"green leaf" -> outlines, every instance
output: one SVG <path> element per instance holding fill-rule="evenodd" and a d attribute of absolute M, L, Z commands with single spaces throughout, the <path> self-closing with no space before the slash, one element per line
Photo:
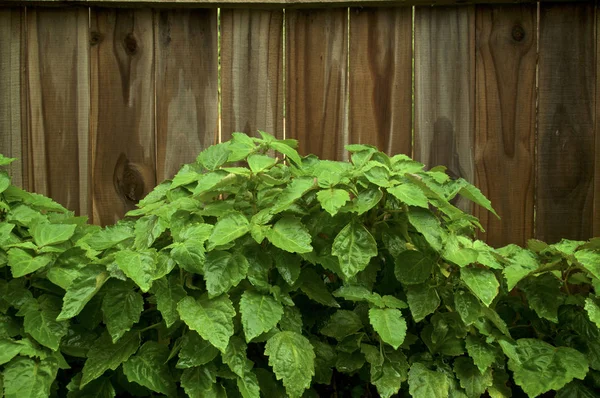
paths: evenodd
<path fill-rule="evenodd" d="M 240 302 L 240 308 L 242 323 L 244 330 L 246 341 L 249 342 L 256 337 L 272 329 L 280 321 L 283 314 L 283 306 L 270 296 L 261 294 L 247 289 L 242 295 Z"/>
<path fill-rule="evenodd" d="M 156 252 L 150 249 L 136 250 L 131 250 L 127 249 L 119 251 L 115 254 L 115 260 L 119 268 L 140 287 L 141 291 L 145 293 L 150 290 L 156 269 Z"/>
<path fill-rule="evenodd" d="M 292 307 L 286 306 L 284 308 L 284 312 L 280 321 L 279 326 L 282 331 L 293 331 L 301 334 L 303 325 L 302 316 L 301 312 L 296 307 Z"/>
<path fill-rule="evenodd" d="M 428 200 L 424 193 L 422 189 L 415 185 L 411 184 L 402 184 L 397 186 L 387 189 L 387 191 L 399 200 L 404 203 L 411 206 L 416 206 L 424 208 L 428 208 L 429 205 Z"/>
<path fill-rule="evenodd" d="M 248 271 L 249 264 L 245 257 L 238 253 L 233 254 L 225 251 L 213 251 L 208 253 L 204 267 L 204 277 L 206 282 L 206 286 L 210 298 L 220 295 L 220 294 L 228 292 L 230 288 L 238 285 L 245 278 Z"/>
<path fill-rule="evenodd" d="M 290 286 L 294 285 L 294 284 L 300 275 L 301 271 L 301 258 L 298 256 L 288 252 L 282 251 L 278 251 L 274 253 L 274 258 L 276 267 L 279 273 L 283 278 Z"/>
<path fill-rule="evenodd" d="M 469 398 L 478 398 L 482 396 L 489 386 L 493 384 L 492 370 L 488 369 L 482 374 L 469 358 L 465 357 L 460 357 L 455 359 L 453 368 L 456 375 L 459 380 L 461 387 L 465 389 L 466 393 Z"/>
<path fill-rule="evenodd" d="M 213 367 L 207 366 L 202 366 L 184 370 L 181 376 L 181 384 L 187 396 L 191 398 L 225 398 L 228 396 L 222 386 L 216 382 L 216 372 Z"/>
<path fill-rule="evenodd" d="M 249 231 L 250 225 L 249 221 L 242 213 L 236 212 L 232 212 L 223 217 L 216 223 L 208 242 L 207 248 L 210 250 L 215 247 L 229 243 L 244 235 Z"/>
<path fill-rule="evenodd" d="M 416 250 L 407 250 L 400 253 L 395 259 L 395 275 L 398 280 L 404 284 L 409 285 L 419 284 L 424 282 L 431 277 L 435 265 L 435 262 L 428 256 Z"/>
<path fill-rule="evenodd" d="M 260 388 L 257 377 L 252 371 L 248 371 L 242 376 L 238 376 L 236 380 L 238 388 L 243 398 L 260 398 Z"/>
<path fill-rule="evenodd" d="M 510 398 L 512 395 L 512 391 L 507 385 L 509 378 L 507 373 L 499 369 L 495 369 L 493 373 L 493 378 L 494 382 L 492 386 L 488 387 L 488 392 L 491 398 Z"/>
<path fill-rule="evenodd" d="M 473 335 L 468 335 L 466 338 L 466 348 L 469 355 L 473 360 L 474 363 L 482 374 L 491 367 L 491 365 L 495 362 L 496 356 L 498 350 L 493 346 Z"/>
<path fill-rule="evenodd" d="M 119 281 L 109 281 L 104 291 L 105 293 L 102 303 L 103 320 L 112 339 L 113 344 L 119 340 L 126 332 L 130 330 L 135 323 L 139 322 L 140 316 L 144 308 L 144 301 L 141 295 L 135 291 L 131 283 Z"/>
<path fill-rule="evenodd" d="M 558 309 L 564 300 L 561 291 L 562 282 L 557 279 L 552 273 L 544 273 L 544 274 L 527 278 L 521 282 L 520 286 L 525 293 L 529 306 L 542 318 L 547 319 L 558 324 Z"/>
<path fill-rule="evenodd" d="M 347 278 L 351 278 L 361 271 L 365 269 L 369 263 L 371 258 L 377 255 L 377 244 L 374 238 L 364 226 L 359 221 L 353 220 L 342 229 L 335 238 L 332 247 L 332 255 L 338 257 L 340 267 L 343 273 Z"/>
<path fill-rule="evenodd" d="M 164 220 L 155 215 L 146 215 L 137 220 L 134 227 L 135 235 L 134 243 L 136 248 L 143 249 L 150 248 L 152 245 L 166 229 L 168 225 Z"/>
<path fill-rule="evenodd" d="M 357 351 L 353 352 L 342 352 L 344 351 L 338 353 L 336 362 L 335 367 L 338 372 L 346 373 L 350 374 L 358 371 L 364 366 L 365 362 L 365 358 L 363 354 Z"/>
<path fill-rule="evenodd" d="M 167 346 L 154 341 L 148 341 L 142 345 L 138 352 L 127 360 L 123 365 L 123 372 L 127 377 L 130 382 L 134 382 L 155 392 L 161 393 L 173 397 L 176 393 L 176 387 L 170 372 L 170 367 L 166 364 L 169 354 L 169 350 Z"/>
<path fill-rule="evenodd" d="M 182 243 L 175 243 L 170 246 L 171 248 L 170 254 L 174 261 L 183 269 L 191 273 L 202 274 L 204 270 L 205 258 L 204 246 L 202 242 L 195 240 L 189 240 Z"/>
<path fill-rule="evenodd" d="M 30 230 L 33 238 L 38 247 L 44 247 L 42 246 L 52 245 L 64 242 L 71 238 L 73 235 L 77 226 L 76 225 L 62 224 L 36 223 Z"/>
<path fill-rule="evenodd" d="M 69 319 L 79 314 L 85 306 L 95 295 L 105 283 L 109 276 L 104 267 L 90 264 L 82 269 L 79 276 L 69 286 L 63 299 L 63 305 L 61 313 L 57 317 L 57 321 Z"/>
<path fill-rule="evenodd" d="M 4 171 L 0 171 L 0 193 L 4 192 L 9 186 L 10 186 L 11 182 L 9 175 L 5 172 Z"/>
<path fill-rule="evenodd" d="M 231 370 L 235 374 L 240 377 L 244 377 L 244 375 L 252 369 L 253 363 L 247 357 L 246 352 L 247 346 L 242 339 L 236 336 L 232 336 L 224 353 L 222 353 L 222 360 Z"/>
<path fill-rule="evenodd" d="M 236 313 L 232 303 L 228 296 L 224 295 L 211 299 L 205 294 L 197 300 L 191 297 L 186 297 L 179 302 L 177 306 L 178 311 L 181 318 L 188 326 L 192 330 L 197 331 L 203 339 L 207 340 L 222 352 L 224 352 L 233 333 L 233 318 Z"/>
<path fill-rule="evenodd" d="M 385 361 L 383 363 L 381 367 L 371 365 L 371 383 L 375 385 L 381 397 L 388 398 L 397 393 L 401 387 L 401 383 L 407 380 L 409 366 L 404 355 L 401 352 L 396 351 L 386 353 Z"/>
<path fill-rule="evenodd" d="M 152 291 L 156 297 L 157 307 L 163 318 L 167 327 L 171 327 L 179 318 L 177 310 L 177 305 L 180 300 L 186 296 L 186 290 L 177 282 L 176 277 L 169 278 L 163 277 L 153 283 Z"/>
<path fill-rule="evenodd" d="M 507 281 L 507 287 L 509 291 L 513 289 L 520 280 L 527 276 L 530 272 L 534 271 L 538 268 L 539 264 L 534 253 L 524 249 L 515 246 L 515 252 L 509 258 L 509 265 L 502 271 Z"/>
<path fill-rule="evenodd" d="M 334 338 L 339 341 L 343 340 L 346 337 L 355 333 L 363 328 L 363 325 L 359 316 L 354 312 L 347 310 L 337 310 L 329 319 L 320 331 L 323 335 Z"/>
<path fill-rule="evenodd" d="M 442 255 L 445 259 L 454 263 L 462 267 L 478 261 L 478 252 L 472 248 L 474 243 L 464 236 L 458 236 L 454 234 L 450 234 L 445 241 L 445 246 Z"/>
<path fill-rule="evenodd" d="M 8 264 L 11 268 L 11 272 L 14 278 L 19 278 L 34 272 L 46 266 L 52 262 L 52 258 L 50 255 L 32 256 L 27 251 L 17 248 L 11 248 L 8 252 Z"/>
<path fill-rule="evenodd" d="M 231 174 L 223 170 L 216 170 L 218 171 L 209 172 L 201 176 L 196 187 L 193 191 L 193 196 L 198 196 L 214 189 Z M 224 214 L 220 210 L 219 215 Z"/>
<path fill-rule="evenodd" d="M 287 209 L 297 200 L 316 185 L 312 177 L 300 177 L 292 180 L 292 182 L 282 191 L 277 200 L 273 205 L 271 209 L 271 214 L 276 214 Z"/>
<path fill-rule="evenodd" d="M 406 336 L 407 327 L 405 319 L 402 317 L 402 313 L 396 309 L 385 309 L 371 308 L 369 311 L 369 315 L 370 323 L 383 341 L 391 345 L 394 349 L 398 349 L 400 345 L 402 345 Z"/>
<path fill-rule="evenodd" d="M 340 297 L 346 300 L 353 301 L 366 301 L 376 306 L 385 308 L 386 304 L 381 296 L 377 293 L 373 293 L 366 288 L 362 286 L 344 285 L 334 292 L 332 293 L 336 297 Z"/>
<path fill-rule="evenodd" d="M 304 268 L 300 277 L 300 288 L 310 299 L 327 306 L 339 308 L 339 305 L 327 288 L 322 278 L 318 275 L 314 269 L 310 268 Z"/>
<path fill-rule="evenodd" d="M 263 155 L 259 154 L 250 154 L 247 159 L 248 165 L 252 171 L 252 172 L 256 174 L 272 167 L 277 161 L 276 159 L 270 156 Z"/>
<path fill-rule="evenodd" d="M 52 384 L 57 375 L 58 367 L 57 362 L 50 358 L 39 361 L 33 359 L 22 357 L 17 357 L 6 365 L 3 373 L 4 385 L 4 396 L 7 398 L 44 398 L 49 397 Z"/>
<path fill-rule="evenodd" d="M 556 398 L 598 398 L 598 394 L 589 388 L 583 383 L 578 381 L 572 381 L 564 387 L 557 392 Z"/>
<path fill-rule="evenodd" d="M 383 196 L 382 191 L 378 188 L 370 188 L 364 190 L 359 193 L 355 200 L 356 211 L 358 215 L 361 215 L 375 207 L 379 203 Z"/>
<path fill-rule="evenodd" d="M 338 212 L 340 208 L 344 206 L 346 202 L 350 200 L 350 194 L 345 190 L 341 189 L 337 189 L 329 188 L 331 189 L 320 190 L 317 194 L 317 198 L 321 205 L 323 209 L 327 211 L 331 216 L 335 216 Z"/>
<path fill-rule="evenodd" d="M 417 208 L 414 208 L 406 214 L 408 214 L 409 221 L 416 230 L 423 235 L 431 247 L 438 252 L 442 250 L 443 244 L 446 238 L 446 234 L 442 228 L 440 222 L 429 210 Z"/>
<path fill-rule="evenodd" d="M 66 398 L 114 398 L 116 394 L 109 378 L 104 377 L 94 380 L 81 389 L 79 385 L 81 377 L 81 373 L 78 373 L 71 381 L 67 387 L 69 391 Z"/>
<path fill-rule="evenodd" d="M 428 315 L 434 312 L 440 304 L 440 299 L 436 290 L 435 287 L 427 285 L 413 285 L 408 288 L 406 293 L 408 304 L 415 322 L 420 322 Z"/>
<path fill-rule="evenodd" d="M 474 294 L 487 306 L 489 306 L 497 295 L 499 287 L 499 283 L 492 271 L 482 268 L 462 268 L 460 271 L 460 277 Z"/>
<path fill-rule="evenodd" d="M 274 150 L 283 154 L 297 165 L 301 165 L 302 161 L 297 151 L 293 148 L 286 144 L 281 141 L 275 141 L 270 143 L 269 144 L 270 148 L 274 149 Z"/>
<path fill-rule="evenodd" d="M 408 379 L 410 395 L 414 398 L 446 398 L 448 397 L 450 385 L 449 384 L 448 379 L 444 373 L 429 370 L 426 366 L 418 362 L 412 364 L 409 373 Z"/>
<path fill-rule="evenodd" d="M 127 332 L 118 342 L 113 343 L 110 335 L 107 330 L 94 343 L 91 347 L 87 355 L 87 359 L 83 368 L 83 376 L 81 382 L 82 387 L 101 376 L 107 370 L 115 370 L 120 364 L 124 362 L 137 351 L 140 344 L 140 337 L 138 332 L 134 331 Z"/>
<path fill-rule="evenodd" d="M 252 138 L 245 134 L 244 133 L 234 132 L 228 148 L 231 152 L 228 159 L 229 162 L 235 162 L 244 159 L 256 149 L 256 146 Z"/>
<path fill-rule="evenodd" d="M 121 223 L 113 226 L 108 226 L 89 235 L 85 236 L 78 241 L 78 244 L 83 243 L 87 244 L 91 249 L 101 251 L 113 247 L 126 240 L 134 237 L 134 232 L 131 224 Z"/>
<path fill-rule="evenodd" d="M 460 189 L 459 194 L 462 196 L 481 206 L 489 211 L 495 215 L 499 220 L 500 218 L 491 205 L 491 202 L 483 195 L 479 189 L 472 185 L 467 183 Z"/>
<path fill-rule="evenodd" d="M 310 387 L 312 378 L 315 374 L 315 354 L 313 348 L 308 340 L 303 336 L 297 333 L 288 331 L 284 331 L 276 334 L 268 340 L 265 349 L 265 353 L 269 358 L 269 365 L 272 366 L 278 380 L 282 380 L 288 394 L 292 398 L 299 398 L 303 394 L 304 390 Z"/>
<path fill-rule="evenodd" d="M 307 253 L 312 251 L 313 249 L 311 245 L 311 237 L 307 229 L 298 218 L 288 216 L 282 218 L 276 222 L 272 229 L 265 231 L 265 235 L 272 244 L 278 248 L 293 253 Z"/>
<path fill-rule="evenodd" d="M 25 332 L 30 334 L 37 342 L 55 351 L 59 350 L 59 345 L 62 338 L 67 334 L 68 328 L 68 323 L 64 321 L 55 321 L 61 309 L 61 301 L 59 297 L 48 295 L 43 295 L 38 298 L 37 302 L 34 301 L 35 305 L 26 306 L 21 310 L 24 311 L 24 326 Z"/>
<path fill-rule="evenodd" d="M 575 378 L 583 380 L 588 371 L 588 360 L 583 354 L 574 349 L 566 347 L 555 347 L 541 340 L 524 338 L 518 340 L 515 349 L 515 355 L 509 355 L 508 367 L 514 373 L 514 381 L 530 396 L 537 396 L 551 390 L 559 390 Z"/>
<path fill-rule="evenodd" d="M 589 319 L 596 324 L 596 325 L 600 330 L 600 306 L 598 306 L 597 302 L 592 299 L 591 297 L 587 297 L 585 303 L 585 307 L 584 307 L 587 312 Z"/>
<path fill-rule="evenodd" d="M 183 336 L 182 341 L 181 348 L 178 354 L 179 358 L 175 368 L 181 369 L 185 369 L 203 365 L 210 363 L 219 354 L 219 350 L 209 342 L 206 340 L 202 339 L 198 333 L 194 331 L 189 331 Z"/>
<path fill-rule="evenodd" d="M 226 142 L 210 146 L 203 150 L 198 156 L 196 160 L 202 166 L 211 171 L 215 170 L 225 163 L 226 163 L 231 152 L 228 147 L 230 142 Z"/>
<path fill-rule="evenodd" d="M 4 155 L 0 154 L 0 166 L 5 166 L 10 164 L 16 160 L 16 158 L 5 157 Z"/>
<path fill-rule="evenodd" d="M 481 309 L 481 305 L 477 298 L 469 292 L 463 290 L 459 290 L 454 294 L 454 298 L 455 308 L 458 313 L 463 321 L 467 326 L 471 325 L 475 322 L 482 316 Z"/>
<path fill-rule="evenodd" d="M 575 258 L 593 275 L 600 280 L 600 252 L 589 250 L 585 250 L 580 250 L 575 253 Z"/>
<path fill-rule="evenodd" d="M 0 365 L 3 365 L 11 360 L 18 355 L 23 347 L 18 341 L 13 341 L 12 339 L 4 338 L 0 338 Z"/>

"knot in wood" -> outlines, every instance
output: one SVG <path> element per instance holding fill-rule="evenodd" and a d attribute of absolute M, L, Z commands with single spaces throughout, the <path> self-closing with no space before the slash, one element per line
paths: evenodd
<path fill-rule="evenodd" d="M 103 35 L 99 32 L 95 31 L 91 31 L 93 32 L 90 32 L 90 44 L 91 46 L 98 45 L 103 39 Z"/>
<path fill-rule="evenodd" d="M 132 33 L 128 33 L 124 40 L 124 46 L 126 51 L 128 55 L 135 55 L 138 49 L 137 41 L 133 35 Z"/>
<path fill-rule="evenodd" d="M 514 41 L 521 42 L 525 37 L 525 32 L 524 28 L 521 25 L 517 24 L 513 26 L 511 34 Z"/>
<path fill-rule="evenodd" d="M 144 179 L 142 174 L 136 165 L 131 163 L 124 154 L 121 154 L 116 164 L 113 180 L 114 185 L 117 192 L 124 200 L 136 203 L 144 197 Z"/>

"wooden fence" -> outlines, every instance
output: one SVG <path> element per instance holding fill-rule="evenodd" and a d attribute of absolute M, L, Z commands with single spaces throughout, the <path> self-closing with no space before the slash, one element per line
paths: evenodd
<path fill-rule="evenodd" d="M 314 153 L 327 158 L 344 158 L 344 143 L 371 143 L 391 154 L 408 153 L 428 165 L 446 164 L 451 174 L 473 181 L 491 200 L 503 221 L 497 221 L 479 208 L 473 209 L 488 232 L 483 237 L 491 244 L 522 243 L 531 236 L 554 242 L 561 237 L 583 239 L 600 234 L 600 111 L 597 56 L 599 42 L 595 2 L 562 3 L 480 4 L 429 7 L 423 2 L 352 2 L 305 5 L 303 0 L 269 3 L 169 1 L 156 4 L 132 1 L 58 2 L 59 7 L 44 7 L 53 1 L 30 2 L 1 1 L 0 10 L 0 152 L 20 159 L 10 172 L 18 185 L 50 196 L 98 224 L 114 223 L 159 181 L 171 177 L 181 164 L 192 161 L 200 150 L 239 131 L 252 133 L 259 129 L 300 140 L 302 154 Z"/>

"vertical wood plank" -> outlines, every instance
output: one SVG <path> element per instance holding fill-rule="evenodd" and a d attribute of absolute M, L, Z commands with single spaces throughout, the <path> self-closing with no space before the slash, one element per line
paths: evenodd
<path fill-rule="evenodd" d="M 27 14 L 27 44 L 28 131 L 29 149 L 28 169 L 31 174 L 29 189 L 52 198 L 77 214 L 85 215 L 89 213 L 90 166 L 89 147 L 89 41 L 88 33 L 89 8 L 29 8 Z"/>
<path fill-rule="evenodd" d="M 222 141 L 228 140 L 233 132 L 243 132 L 250 135 L 256 135 L 258 130 L 262 130 L 281 138 L 283 135 L 283 10 L 221 9 L 221 53 L 222 133 Z"/>
<path fill-rule="evenodd" d="M 299 150 L 303 155 L 311 153 L 325 159 L 341 159 L 343 155 L 343 145 L 348 141 L 345 132 L 347 128 L 346 108 L 347 38 L 347 9 L 295 10 L 286 10 L 286 137 L 299 140 Z"/>
<path fill-rule="evenodd" d="M 115 223 L 156 185 L 154 103 L 154 58 L 153 15 L 150 9 L 91 9 L 91 39 L 93 44 L 91 52 L 91 126 L 93 169 L 93 222 L 102 225 Z"/>
<path fill-rule="evenodd" d="M 594 206 L 592 215 L 593 223 L 593 236 L 596 237 L 600 236 L 600 85 L 598 81 L 598 76 L 600 76 L 600 28 L 600 2 L 596 0 L 596 59 L 595 57 L 596 73 L 595 124 L 595 152 L 594 156 L 595 160 L 594 196 Z"/>
<path fill-rule="evenodd" d="M 217 139 L 218 104 L 217 15 L 215 9 L 203 9 L 185 10 L 157 10 L 155 18 L 156 87 L 157 159 L 157 182 L 173 177 L 182 165 L 193 161 L 201 150 L 215 143 Z"/>
<path fill-rule="evenodd" d="M 476 123 L 475 156 L 476 184 L 490 200 L 502 220 L 498 220 L 484 209 L 476 207 L 475 212 L 487 232 L 482 236 L 494 247 L 512 243 L 523 244 L 533 235 L 534 187 L 535 96 L 536 62 L 536 5 L 491 6 L 481 5 L 476 8 Z"/>
<path fill-rule="evenodd" d="M 412 127 L 412 6 L 398 8 L 370 8 L 350 10 L 350 65 L 349 80 L 350 100 L 349 123 L 349 143 L 360 143 L 374 145 L 391 155 L 399 153 L 411 155 Z"/>
<path fill-rule="evenodd" d="M 473 152 L 475 125 L 475 15 L 473 6 L 458 7 L 415 7 L 415 108 L 414 157 L 428 167 L 444 165 L 452 178 L 463 178 L 470 182 L 474 182 L 474 156 Z M 471 212 L 471 202 L 461 198 L 457 202 L 457 206 L 467 212 Z"/>
<path fill-rule="evenodd" d="M 593 229 L 594 174 L 595 162 L 594 143 L 595 71 L 595 21 L 593 4 L 550 4 L 542 3 L 540 11 L 539 102 L 539 120 L 536 237 L 554 243 L 562 238 L 573 239 L 586 239 L 592 236 Z"/>
<path fill-rule="evenodd" d="M 0 152 L 6 156 L 18 158 L 9 168 L 13 184 L 23 187 L 27 185 L 27 181 L 23 174 L 23 162 L 27 153 L 22 151 L 22 134 L 26 134 L 26 117 L 22 115 L 22 109 L 25 113 L 24 107 L 26 95 L 21 96 L 21 89 L 25 80 L 22 71 L 24 56 L 22 49 L 26 48 L 25 27 L 23 22 L 24 8 L 5 8 L 0 10 Z"/>

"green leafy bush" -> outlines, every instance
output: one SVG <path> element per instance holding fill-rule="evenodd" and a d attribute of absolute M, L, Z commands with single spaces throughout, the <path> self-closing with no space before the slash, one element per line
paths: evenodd
<path fill-rule="evenodd" d="M 555 389 L 559 397 L 592 397 L 600 387 L 600 238 L 586 242 L 562 241 L 552 246 L 532 239 L 527 249 L 512 245 L 497 250 L 474 238 L 479 221 L 451 204 L 458 194 L 493 212 L 490 202 L 467 181 L 450 179 L 441 166 L 424 172 L 423 165 L 403 155 L 390 157 L 367 145 L 348 145 L 351 162 L 336 162 L 298 156 L 294 140 L 278 140 L 263 132 L 261 140 L 236 133 L 231 141 L 207 148 L 171 180 L 163 182 L 118 224 L 104 228 L 89 225 L 48 198 L 14 188 L 5 172 L 0 172 L 0 388 L 6 397 L 169 396 L 216 397 L 293 397 L 361 396 L 466 397 L 507 397 L 524 393 L 533 397 Z M 12 160 L 0 156 L 0 166 Z M 285 158 L 267 156 L 274 151 Z"/>

